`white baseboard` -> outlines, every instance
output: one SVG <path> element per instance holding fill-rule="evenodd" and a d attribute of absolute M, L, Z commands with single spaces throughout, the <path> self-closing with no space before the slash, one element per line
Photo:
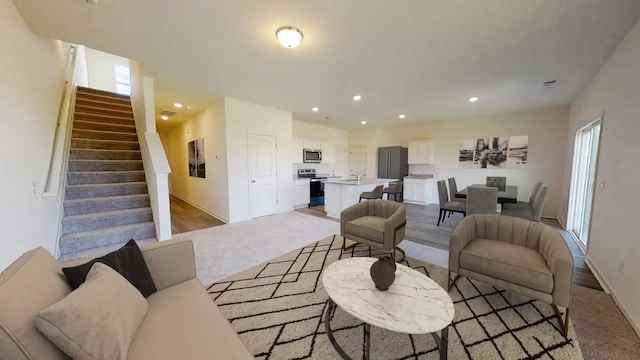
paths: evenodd
<path fill-rule="evenodd" d="M 589 255 L 587 253 L 585 256 L 585 264 L 586 262 L 588 268 L 590 269 L 594 276 L 607 294 L 611 294 L 610 286 L 609 285 L 603 277 L 597 267 L 593 263 L 590 259 Z"/>
<path fill-rule="evenodd" d="M 175 197 L 202 211 L 206 213 L 227 224 L 229 223 L 228 219 L 225 219 L 221 216 L 190 201 L 180 196 L 174 194 L 170 194 L 170 195 Z"/>
<path fill-rule="evenodd" d="M 635 332 L 637 336 L 640 336 L 640 324 L 635 324 L 630 315 L 626 310 L 619 300 L 614 292 L 612 292 L 610 286 L 602 276 L 600 272 L 587 255 L 585 258 L 585 262 L 591 270 L 602 286 L 606 293 L 611 295 L 612 298 L 627 320 Z"/>

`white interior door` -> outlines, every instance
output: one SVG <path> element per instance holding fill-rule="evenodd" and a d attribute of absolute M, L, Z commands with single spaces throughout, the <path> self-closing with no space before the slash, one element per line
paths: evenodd
<path fill-rule="evenodd" d="M 349 154 L 350 154 L 349 159 L 349 175 L 361 175 L 366 176 L 367 172 L 367 146 L 358 146 L 356 147 L 351 147 Z"/>
<path fill-rule="evenodd" d="M 273 214 L 277 212 L 277 176 L 276 137 L 267 135 L 250 134 L 249 139 L 249 148 L 251 203 L 251 214 L 252 218 Z"/>

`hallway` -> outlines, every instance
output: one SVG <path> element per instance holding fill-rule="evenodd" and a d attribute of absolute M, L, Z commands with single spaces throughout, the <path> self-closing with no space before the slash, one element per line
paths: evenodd
<path fill-rule="evenodd" d="M 177 234 L 202 229 L 213 227 L 226 224 L 224 222 L 206 213 L 178 198 L 170 194 L 170 202 L 171 222 L 172 234 Z"/>

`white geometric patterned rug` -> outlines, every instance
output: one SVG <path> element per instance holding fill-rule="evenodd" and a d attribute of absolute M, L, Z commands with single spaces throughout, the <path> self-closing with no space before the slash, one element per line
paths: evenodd
<path fill-rule="evenodd" d="M 342 237 L 335 235 L 227 278 L 208 287 L 208 292 L 249 350 L 258 359 L 341 359 L 330 342 L 325 331 L 324 320 L 328 297 L 322 285 L 321 271 L 329 264 L 342 258 L 354 256 L 377 256 L 383 253 L 361 246 L 342 254 Z M 570 323 L 568 338 L 563 336 L 552 306 L 461 277 L 449 294 L 455 305 L 455 318 L 449 330 L 448 359 L 583 359 L 575 333 Z M 434 338 L 428 335 L 406 335 L 371 327 L 371 359 L 439 359 L 439 353 Z M 363 323 L 338 308 L 330 322 L 336 340 L 353 359 L 362 359 L 364 348 L 364 328 Z M 407 257 L 403 263 L 427 275 L 442 286 L 446 284 L 447 269 Z"/>

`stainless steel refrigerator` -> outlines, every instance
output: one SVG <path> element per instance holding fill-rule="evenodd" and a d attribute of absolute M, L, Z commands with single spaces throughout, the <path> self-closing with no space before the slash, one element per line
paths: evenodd
<path fill-rule="evenodd" d="M 401 180 L 408 175 L 408 148 L 397 146 L 392 147 L 382 147 L 378 148 L 378 178 L 393 179 Z"/>

